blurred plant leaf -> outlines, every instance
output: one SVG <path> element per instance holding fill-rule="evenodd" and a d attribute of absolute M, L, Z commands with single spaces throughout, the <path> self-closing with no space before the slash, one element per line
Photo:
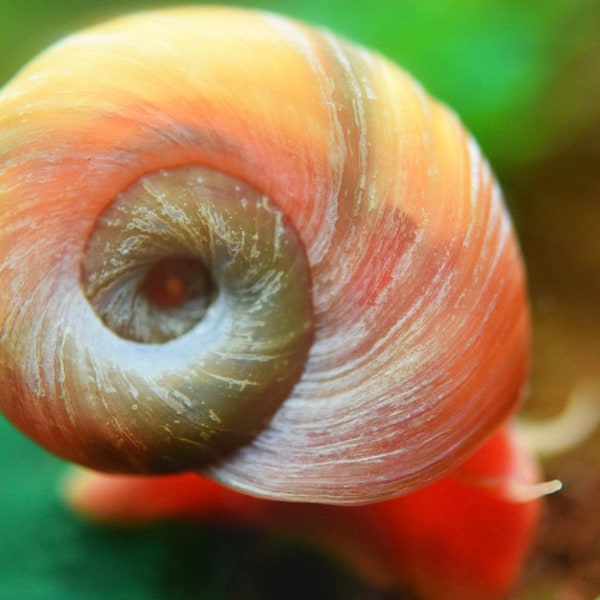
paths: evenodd
<path fill-rule="evenodd" d="M 372 590 L 339 566 L 314 550 L 275 536 L 255 532 L 212 527 L 206 524 L 168 523 L 133 529 L 106 527 L 85 522 L 63 507 L 57 492 L 57 486 L 66 465 L 25 438 L 0 417 L 0 452 L 5 458 L 0 465 L 0 596 L 4 600 L 173 600 L 268 600 L 318 598 L 337 600 L 383 600 L 383 596 Z"/>

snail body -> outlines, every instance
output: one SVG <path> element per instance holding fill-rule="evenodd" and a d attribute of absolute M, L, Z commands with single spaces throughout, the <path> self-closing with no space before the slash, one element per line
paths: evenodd
<path fill-rule="evenodd" d="M 475 142 L 449 110 L 430 98 L 410 76 L 381 57 L 329 34 L 268 13 L 211 7 L 189 8 L 131 15 L 67 38 L 29 63 L 0 93 L 0 401 L 2 410 L 17 427 L 60 456 L 95 469 L 125 473 L 158 473 L 199 470 L 238 490 L 275 499 L 347 504 L 371 502 L 415 490 L 449 472 L 508 418 L 521 400 L 528 369 L 529 323 L 523 269 L 514 234 L 497 185 Z"/>

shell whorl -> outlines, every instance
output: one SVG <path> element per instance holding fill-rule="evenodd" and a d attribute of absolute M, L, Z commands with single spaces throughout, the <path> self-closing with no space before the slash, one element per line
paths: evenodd
<path fill-rule="evenodd" d="M 263 12 L 198 7 L 133 15 L 67 38 L 30 63 L 0 92 L 0 322 L 0 403 L 8 419 L 54 452 L 96 468 L 143 472 L 198 468 L 236 489 L 279 499 L 347 503 L 368 502 L 410 491 L 442 475 L 458 463 L 513 411 L 521 396 L 528 369 L 528 314 L 521 258 L 498 187 L 476 145 L 453 114 L 430 98 L 414 80 L 384 59 L 327 33 Z M 275 361 L 268 385 L 253 385 L 240 400 L 230 395 L 214 409 L 203 388 L 189 382 L 203 378 L 191 358 L 224 339 L 223 329 L 240 338 L 243 349 L 233 350 L 223 380 L 249 381 L 241 361 L 250 350 Z M 256 267 L 288 279 L 279 285 L 283 306 L 261 316 L 263 339 L 236 330 L 258 305 L 263 310 L 271 301 L 253 299 L 230 314 L 229 289 Z M 141 293 L 151 269 L 167 260 L 167 271 L 188 294 L 173 320 Z M 232 415 L 233 431 L 215 433 L 194 421 L 202 411 L 211 419 L 258 402 L 258 395 L 267 403 L 255 416 Z M 244 235 L 248 249 L 229 283 L 220 272 L 236 254 Z M 119 261 L 136 243 L 144 246 L 142 261 L 125 270 Z M 215 258 L 212 238 L 215 224 L 230 246 L 228 256 Z M 250 238 L 270 233 L 258 252 L 271 266 L 253 265 Z M 202 207 L 202 180 L 212 179 L 209 203 L 218 214 Z M 90 352 L 107 360 L 88 370 Z M 194 416 L 186 430 L 177 411 Z M 286 266 L 268 248 L 282 247 Z M 171 218 L 185 204 L 185 219 Z M 114 271 L 100 276 L 99 269 L 113 264 Z M 211 437 L 219 440 L 215 449 L 205 447 Z M 268 346 L 283 339 L 283 350 Z M 157 222 L 162 233 L 149 231 Z"/>

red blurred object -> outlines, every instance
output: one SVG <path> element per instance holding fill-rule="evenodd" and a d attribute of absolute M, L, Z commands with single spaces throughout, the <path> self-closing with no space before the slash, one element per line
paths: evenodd
<path fill-rule="evenodd" d="M 341 507 L 312 504 L 279 502 L 243 495 L 196 474 L 155 477 L 114 476 L 79 470 L 67 485 L 67 497 L 76 510 L 94 519 L 133 525 L 166 518 L 190 519 L 283 532 L 322 544 L 341 555 L 366 578 L 377 585 L 388 587 L 408 582 L 425 598 L 433 600 L 491 600 L 505 598 L 517 579 L 528 550 L 539 514 L 539 499 L 532 497 L 524 501 L 515 492 L 534 488 L 538 475 L 535 462 L 510 429 L 504 428 L 497 433 L 454 473 L 414 493 L 391 500 L 362 506 Z"/>

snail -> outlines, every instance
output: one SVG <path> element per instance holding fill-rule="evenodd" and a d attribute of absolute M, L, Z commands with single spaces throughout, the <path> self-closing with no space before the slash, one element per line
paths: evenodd
<path fill-rule="evenodd" d="M 237 490 L 271 499 L 349 504 L 377 501 L 415 490 L 451 471 L 509 417 L 523 397 L 528 370 L 529 322 L 522 258 L 497 184 L 478 147 L 451 111 L 429 97 L 409 75 L 378 55 L 328 33 L 271 14 L 227 8 L 192 7 L 127 16 L 64 39 L 32 61 L 5 86 L 0 97 L 0 282 L 0 403 L 6 418 L 49 450 L 70 461 L 112 473 L 169 473 L 197 470 Z"/>
<path fill-rule="evenodd" d="M 530 327 L 524 268 L 516 237 L 497 182 L 476 143 L 451 110 L 430 97 L 412 77 L 381 56 L 330 33 L 270 13 L 220 7 L 191 7 L 132 14 L 67 37 L 30 62 L 0 91 L 0 409 L 13 424 L 53 454 L 107 475 L 80 473 L 68 490 L 72 504 L 92 516 L 143 521 L 135 499 L 144 497 L 149 519 L 171 514 L 214 516 L 214 505 L 227 515 L 278 526 L 297 505 L 322 525 L 338 509 L 357 524 L 395 523 L 383 546 L 394 548 L 392 568 L 403 562 L 426 597 L 501 598 L 517 576 L 537 516 L 538 474 L 529 454 L 517 446 L 507 424 L 527 391 Z M 499 568 L 470 583 L 455 575 L 471 565 L 491 532 L 513 532 L 486 557 Z M 489 518 L 456 531 L 455 507 L 475 505 Z M 419 537 L 412 528 L 417 512 L 435 532 Z M 428 549 L 445 537 L 451 542 L 443 559 Z"/>

